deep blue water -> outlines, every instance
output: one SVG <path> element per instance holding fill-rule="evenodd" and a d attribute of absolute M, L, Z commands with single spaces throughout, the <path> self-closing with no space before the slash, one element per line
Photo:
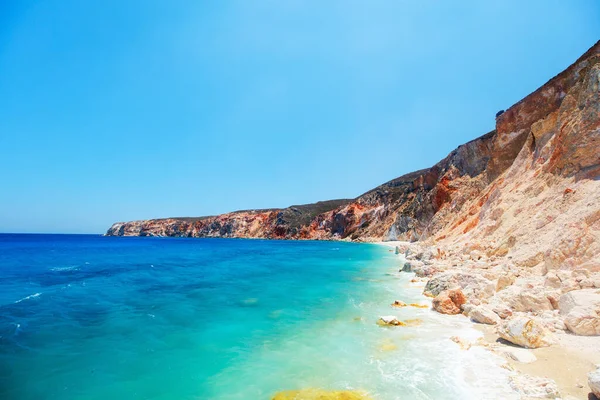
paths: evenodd
<path fill-rule="evenodd" d="M 246 389 L 235 386 L 241 377 L 233 370 L 228 376 L 228 368 L 246 362 L 270 343 L 275 346 L 290 333 L 331 318 L 344 311 L 349 297 L 359 302 L 365 285 L 359 285 L 374 265 L 380 265 L 384 249 L 375 246 L 344 243 L 208 239 L 118 238 L 89 235 L 0 235 L 0 398 L 5 399 L 185 399 L 233 396 Z M 281 385 L 266 382 L 254 390 L 255 395 L 267 394 L 295 378 L 282 372 Z M 253 398 L 249 393 L 238 398 Z"/>
<path fill-rule="evenodd" d="M 389 305 L 395 299 L 411 302 L 426 302 L 407 274 L 398 274 L 399 258 L 383 246 L 333 242 L 152 238 L 121 238 L 86 235 L 0 235 L 0 400 L 213 399 L 269 400 L 277 391 L 303 388 L 364 389 L 376 399 L 418 399 L 493 398 L 506 387 L 504 371 L 486 354 L 462 351 L 448 338 L 454 334 L 467 335 L 465 320 L 444 318 L 423 308 L 391 309 Z M 386 329 L 375 325 L 379 316 L 391 314 L 424 320 L 421 326 Z M 482 381 L 481 371 L 490 371 L 491 379 Z"/>

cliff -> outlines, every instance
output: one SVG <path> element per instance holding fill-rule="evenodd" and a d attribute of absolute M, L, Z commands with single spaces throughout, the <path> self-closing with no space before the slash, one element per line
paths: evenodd
<path fill-rule="evenodd" d="M 407 174 L 386 183 L 352 200 L 337 200 L 283 209 L 240 211 L 211 217 L 158 219 L 114 224 L 106 235 L 267 238 L 370 241 L 391 240 L 418 241 L 448 247 L 475 246 L 491 255 L 506 256 L 509 252 L 525 264 L 537 265 L 545 259 L 561 262 L 576 257 L 575 263 L 589 263 L 590 268 L 600 268 L 592 258 L 599 253 L 600 195 L 600 106 L 599 98 L 600 64 L 600 41 L 571 66 L 497 117 L 495 130 L 459 147 L 431 168 Z"/>
<path fill-rule="evenodd" d="M 280 239 L 296 238 L 300 230 L 321 214 L 340 207 L 353 201 L 348 199 L 340 199 L 319 202 L 311 204 L 291 206 L 283 209 L 246 210 L 233 212 L 216 216 L 198 217 L 183 217 L 121 222 L 113 224 L 106 233 L 107 236 L 162 236 L 187 237 L 257 238 Z"/>

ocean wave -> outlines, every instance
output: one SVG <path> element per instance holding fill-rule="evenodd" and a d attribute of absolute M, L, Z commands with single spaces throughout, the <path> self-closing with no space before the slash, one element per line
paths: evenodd
<path fill-rule="evenodd" d="M 22 301 L 30 299 L 39 297 L 42 293 L 37 293 L 30 295 L 18 300 L 14 302 L 16 304 L 22 302 Z"/>
<path fill-rule="evenodd" d="M 62 271 L 66 271 L 79 270 L 79 267 L 77 266 L 72 266 L 68 267 L 58 267 L 50 268 L 50 271 L 60 272 Z"/>

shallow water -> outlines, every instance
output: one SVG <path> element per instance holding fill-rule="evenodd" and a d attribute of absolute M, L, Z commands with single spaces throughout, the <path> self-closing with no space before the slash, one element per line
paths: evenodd
<path fill-rule="evenodd" d="M 118 238 L 82 235 L 0 235 L 0 399 L 269 399 L 276 391 L 312 387 L 331 389 L 365 389 L 376 399 L 450 399 L 512 398 L 506 382 L 508 371 L 499 367 L 501 360 L 477 347 L 465 352 L 448 339 L 453 335 L 475 338 L 478 334 L 462 316 L 452 318 L 419 308 L 392 309 L 389 305 L 394 299 L 427 304 L 407 274 L 397 273 L 399 258 L 382 246 L 348 243 L 205 239 Z M 422 318 L 421 326 L 384 328 L 375 325 L 379 315 L 398 315 L 401 319 Z"/>

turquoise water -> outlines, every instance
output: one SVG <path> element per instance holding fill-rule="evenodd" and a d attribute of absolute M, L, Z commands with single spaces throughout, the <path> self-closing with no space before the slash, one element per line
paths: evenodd
<path fill-rule="evenodd" d="M 505 379 L 508 373 L 498 367 L 498 359 L 478 351 L 462 351 L 448 339 L 454 334 L 477 337 L 463 319 L 442 318 L 428 309 L 409 308 L 397 310 L 388 307 L 393 300 L 426 302 L 407 274 L 397 274 L 400 259 L 383 246 L 350 243 L 207 239 L 117 238 L 82 235 L 0 235 L 0 398 L 13 400 L 46 399 L 269 399 L 276 391 L 312 387 L 331 389 L 364 389 L 377 399 L 489 398 L 500 394 L 509 399 Z M 375 325 L 378 315 L 391 315 L 424 320 L 421 326 L 388 329 Z M 481 371 L 490 372 L 488 380 Z"/>

